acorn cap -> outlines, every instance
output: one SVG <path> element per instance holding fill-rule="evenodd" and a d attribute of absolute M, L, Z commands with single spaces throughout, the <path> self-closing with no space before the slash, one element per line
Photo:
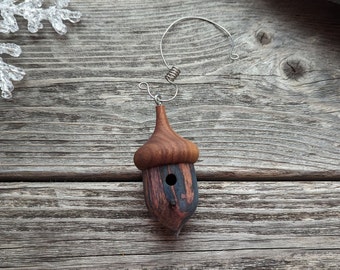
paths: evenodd
<path fill-rule="evenodd" d="M 156 124 L 154 132 L 148 141 L 141 147 L 137 150 L 134 156 L 134 163 L 138 169 L 142 170 L 165 165 L 183 163 L 195 163 L 199 156 L 199 151 L 197 146 L 192 142 L 180 136 L 171 128 L 167 118 L 164 106 L 160 105 L 156 107 Z"/>

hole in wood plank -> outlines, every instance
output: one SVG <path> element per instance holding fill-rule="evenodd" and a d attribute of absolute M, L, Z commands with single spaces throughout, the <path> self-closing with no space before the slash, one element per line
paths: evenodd
<path fill-rule="evenodd" d="M 171 186 L 175 185 L 177 181 L 177 179 L 175 175 L 173 174 L 169 174 L 166 178 L 166 183 Z"/>

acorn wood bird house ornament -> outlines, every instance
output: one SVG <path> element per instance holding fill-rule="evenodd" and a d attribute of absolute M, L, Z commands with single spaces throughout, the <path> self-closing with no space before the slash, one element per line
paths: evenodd
<path fill-rule="evenodd" d="M 148 141 L 135 153 L 134 160 L 136 167 L 142 170 L 145 200 L 151 215 L 158 219 L 162 224 L 178 234 L 184 224 L 194 212 L 197 206 L 198 196 L 197 180 L 193 163 L 197 161 L 199 154 L 198 147 L 190 141 L 183 138 L 174 131 L 170 126 L 163 105 L 156 105 L 156 124 L 154 132 Z"/>
<path fill-rule="evenodd" d="M 167 81 L 175 87 L 175 94 L 170 98 L 164 99 L 158 94 L 152 95 L 148 82 L 143 82 L 139 84 L 140 88 L 147 91 L 156 103 L 156 123 L 154 131 L 152 135 L 146 143 L 137 150 L 134 156 L 134 162 L 137 168 L 142 171 L 145 201 L 150 214 L 166 227 L 173 231 L 178 235 L 183 226 L 194 212 L 198 203 L 198 190 L 197 181 L 194 164 L 198 159 L 199 155 L 199 149 L 194 143 L 178 135 L 171 127 L 167 118 L 164 105 L 161 103 L 173 100 L 178 95 L 178 85 L 174 83 L 175 79 L 179 76 L 180 70 L 176 67 L 171 67 L 166 61 L 163 54 L 163 39 L 172 27 L 179 22 L 190 19 L 198 19 L 212 24 L 229 36 L 232 44 L 231 59 L 237 59 L 238 55 L 233 52 L 234 44 L 230 34 L 227 30 L 218 24 L 205 18 L 199 17 L 184 17 L 175 21 L 167 28 L 162 37 L 160 43 L 160 51 L 163 61 L 169 70 L 165 77 Z"/>

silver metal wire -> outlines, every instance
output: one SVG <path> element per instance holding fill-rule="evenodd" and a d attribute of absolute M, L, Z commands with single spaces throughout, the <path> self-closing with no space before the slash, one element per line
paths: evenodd
<path fill-rule="evenodd" d="M 178 94 L 179 89 L 177 84 L 173 82 L 179 75 L 181 70 L 174 66 L 170 66 L 166 60 L 164 56 L 163 49 L 163 42 L 165 37 L 172 27 L 182 21 L 195 19 L 196 20 L 201 20 L 212 24 L 226 34 L 230 38 L 231 46 L 232 46 L 230 54 L 230 59 L 235 60 L 239 58 L 238 54 L 234 52 L 235 46 L 234 42 L 230 33 L 227 29 L 215 22 L 206 18 L 202 17 L 188 16 L 190 17 L 183 17 L 174 21 L 174 22 L 170 24 L 163 34 L 160 41 L 160 53 L 163 61 L 166 66 L 169 70 L 167 74 L 165 75 L 165 79 L 171 84 L 175 86 L 175 94 L 171 98 L 165 99 L 161 98 L 161 94 L 152 95 L 149 84 L 146 82 L 141 82 L 138 87 L 143 90 L 147 90 L 151 98 L 155 101 L 158 106 L 163 102 L 167 102 L 175 99 Z"/>
<path fill-rule="evenodd" d="M 146 82 L 142 82 L 138 85 L 141 90 L 147 90 L 148 93 L 150 97 L 154 100 L 157 105 L 161 105 L 163 101 L 164 102 L 167 102 L 172 100 L 175 99 L 178 94 L 179 89 L 177 84 L 172 83 L 170 82 L 171 84 L 175 86 L 175 93 L 172 97 L 167 99 L 163 99 L 159 93 L 156 93 L 154 96 L 151 92 L 150 88 L 149 83 Z"/>
<path fill-rule="evenodd" d="M 180 22 L 184 21 L 185 20 L 201 20 L 209 23 L 213 25 L 219 29 L 227 35 L 230 39 L 231 44 L 232 48 L 230 53 L 230 57 L 233 61 L 239 58 L 239 55 L 236 53 L 234 53 L 235 44 L 229 31 L 225 28 L 219 24 L 213 21 L 203 17 L 189 16 L 187 17 L 183 17 L 174 21 L 174 22 L 170 24 L 163 34 L 160 41 L 160 52 L 162 59 L 164 63 L 167 67 L 169 69 L 171 69 L 171 67 L 165 59 L 163 51 L 163 41 L 165 37 L 172 27 Z"/>
<path fill-rule="evenodd" d="M 177 67 L 173 66 L 168 72 L 165 76 L 166 80 L 170 83 L 173 83 L 178 76 L 180 75 L 180 71 Z"/>

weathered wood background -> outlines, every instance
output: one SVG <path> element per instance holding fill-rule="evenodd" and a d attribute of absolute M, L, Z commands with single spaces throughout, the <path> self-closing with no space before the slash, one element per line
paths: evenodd
<path fill-rule="evenodd" d="M 24 68 L 27 74 L 24 80 L 16 85 L 13 102 L 0 101 L 0 180 L 13 182 L 0 182 L 0 268 L 13 269 L 309 269 L 340 269 L 340 225 L 339 182 L 263 182 L 263 180 L 339 180 L 340 173 L 340 6 L 327 0 L 302 1 L 227 1 L 175 1 L 155 0 L 83 1 L 73 0 L 70 9 L 82 11 L 83 16 L 80 23 L 68 26 L 68 36 L 59 36 L 47 25 L 37 34 L 29 34 L 24 20 L 18 18 L 21 30 L 11 35 L 0 34 L 1 42 L 14 42 L 22 46 L 23 53 L 19 59 L 3 56 L 6 62 Z M 200 189 L 200 202 L 196 213 L 177 240 L 148 217 L 143 201 L 141 174 L 133 164 L 133 153 L 149 138 L 154 126 L 154 105 L 146 93 L 138 88 L 139 81 L 147 81 L 165 96 L 173 90 L 164 80 L 166 70 L 159 53 L 159 40 L 169 24 L 184 16 L 204 16 L 219 23 L 231 32 L 240 58 L 233 61 L 229 59 L 230 43 L 226 36 L 212 25 L 199 21 L 186 21 L 172 29 L 164 42 L 165 57 L 171 64 L 176 65 L 183 71 L 177 81 L 181 90 L 178 99 L 166 105 L 169 119 L 174 130 L 195 142 L 200 147 L 200 158 L 196 165 Z M 230 180 L 259 180 L 247 182 L 230 182 Z"/>
<path fill-rule="evenodd" d="M 31 183 L 18 183 L 6 184 L 0 190 L 0 199 L 2 203 L 0 210 L 0 235 L 2 239 L 0 247 L 0 267 L 8 269 L 179 269 L 203 270 L 210 269 L 340 269 L 340 255 L 340 182 L 296 182 L 284 181 L 277 182 L 200 182 L 200 202 L 197 212 L 184 228 L 178 239 L 164 230 L 148 217 L 143 201 L 142 188 L 140 183 Z"/>
<path fill-rule="evenodd" d="M 160 37 L 170 23 L 183 16 L 197 15 L 209 18 L 226 27 L 234 37 L 239 60 L 229 60 L 230 40 L 212 25 L 199 21 L 186 21 L 174 28 L 164 41 L 164 50 L 167 60 L 181 69 L 183 74 L 177 80 L 180 86 L 180 95 L 175 101 L 167 105 L 169 118 L 174 130 L 197 143 L 201 150 L 200 159 L 196 165 L 199 177 L 207 179 L 223 178 L 286 177 L 336 177 L 340 175 L 339 165 L 340 143 L 339 101 L 340 53 L 339 8 L 337 4 L 324 1 L 248 1 L 72 1 L 72 9 L 82 11 L 83 17 L 79 24 L 68 26 L 69 31 L 66 37 L 59 37 L 48 25 L 36 35 L 28 33 L 22 19 L 20 32 L 13 35 L 1 35 L 2 41 L 19 43 L 24 52 L 18 60 L 10 57 L 6 61 L 26 69 L 27 75 L 24 81 L 16 86 L 13 102 L 0 102 L 1 131 L 0 136 L 0 177 L 28 178 L 32 179 L 73 176 L 114 179 L 137 179 L 141 175 L 132 163 L 133 152 L 148 138 L 154 127 L 154 105 L 145 91 L 141 91 L 137 86 L 140 81 L 149 81 L 165 95 L 167 90 L 172 90 L 163 79 L 167 71 L 158 52 Z"/>

